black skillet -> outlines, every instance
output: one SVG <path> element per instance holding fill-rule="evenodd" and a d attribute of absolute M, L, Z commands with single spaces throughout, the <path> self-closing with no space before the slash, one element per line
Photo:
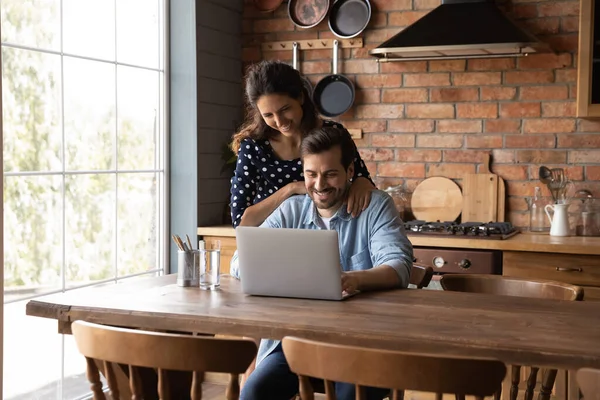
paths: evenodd
<path fill-rule="evenodd" d="M 294 41 L 293 46 L 293 59 L 292 64 L 293 68 L 300 72 L 298 66 L 298 43 Z M 302 82 L 310 97 L 311 95 L 312 97 L 313 89 L 312 84 L 309 79 L 305 76 L 301 74 L 300 73 L 301 78 L 303 82 Z"/>
<path fill-rule="evenodd" d="M 329 117 L 336 117 L 344 113 L 349 110 L 353 103 L 355 98 L 355 91 L 353 83 L 349 79 L 343 75 L 337 74 L 338 40 L 334 40 L 333 49 L 333 73 L 320 80 L 314 89 L 313 94 L 313 100 L 317 109 L 322 116 Z"/>
<path fill-rule="evenodd" d="M 371 6 L 369 0 L 337 0 L 330 9 L 328 22 L 330 30 L 338 37 L 346 39 L 355 37 L 361 33 L 367 26 L 371 17 Z"/>

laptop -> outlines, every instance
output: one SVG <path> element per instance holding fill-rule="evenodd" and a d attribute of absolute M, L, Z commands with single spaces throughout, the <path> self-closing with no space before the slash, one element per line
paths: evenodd
<path fill-rule="evenodd" d="M 351 296 L 342 293 L 341 278 L 341 266 L 339 252 L 337 230 L 316 230 L 281 228 L 265 228 L 240 226 L 235 229 L 239 262 L 239 269 L 242 289 L 245 294 L 267 296 L 330 300 L 341 300 Z"/>

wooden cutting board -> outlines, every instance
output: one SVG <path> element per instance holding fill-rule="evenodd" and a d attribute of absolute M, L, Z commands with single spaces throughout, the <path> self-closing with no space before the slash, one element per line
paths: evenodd
<path fill-rule="evenodd" d="M 505 210 L 506 192 L 506 188 L 504 179 L 498 175 L 498 190 L 497 213 L 497 217 L 496 222 L 505 222 Z"/>
<path fill-rule="evenodd" d="M 443 177 L 432 177 L 424 180 L 415 188 L 411 198 L 411 205 L 412 211 L 416 219 L 428 222 L 443 221 L 455 221 L 461 213 L 463 198 L 461 191 L 458 185 L 450 179 Z"/>
<path fill-rule="evenodd" d="M 483 163 L 480 169 L 480 173 L 474 174 L 468 174 L 463 177 L 463 197 L 462 222 L 480 222 L 484 223 L 492 221 L 497 221 L 498 215 L 498 191 L 499 187 L 497 175 L 490 172 L 489 167 L 490 157 L 489 153 L 484 155 Z"/>

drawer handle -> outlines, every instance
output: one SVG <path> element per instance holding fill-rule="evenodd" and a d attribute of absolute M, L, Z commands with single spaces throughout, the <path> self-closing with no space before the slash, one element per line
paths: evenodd
<path fill-rule="evenodd" d="M 570 268 L 560 267 L 556 267 L 556 271 L 569 272 L 583 272 L 583 269 L 581 268 Z"/>

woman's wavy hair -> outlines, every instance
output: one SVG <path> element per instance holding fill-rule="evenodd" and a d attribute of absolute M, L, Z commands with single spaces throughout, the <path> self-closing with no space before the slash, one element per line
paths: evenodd
<path fill-rule="evenodd" d="M 248 68 L 245 76 L 246 98 L 246 119 L 237 133 L 233 135 L 231 147 L 235 154 L 237 154 L 241 141 L 246 138 L 261 139 L 269 139 L 280 133 L 266 124 L 257 108 L 256 103 L 259 98 L 264 95 L 277 94 L 286 95 L 298 101 L 304 100 L 302 105 L 303 115 L 301 123 L 302 131 L 306 133 L 313 129 L 317 126 L 319 118 L 316 109 L 309 93 L 303 82 L 299 72 L 286 63 L 279 61 L 262 61 L 252 65 Z"/>

